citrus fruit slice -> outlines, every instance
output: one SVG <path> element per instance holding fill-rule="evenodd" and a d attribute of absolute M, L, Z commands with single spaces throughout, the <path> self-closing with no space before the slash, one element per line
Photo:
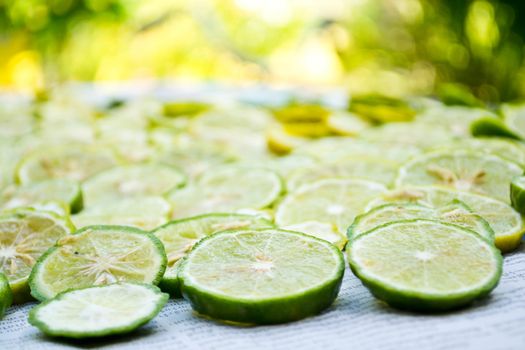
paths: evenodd
<path fill-rule="evenodd" d="M 495 244 L 501 251 L 506 252 L 513 250 L 519 245 L 524 232 L 524 224 L 521 215 L 510 206 L 504 202 L 488 197 L 466 192 L 455 191 L 447 188 L 435 186 L 427 186 L 425 187 L 408 187 L 399 189 L 386 193 L 369 203 L 367 209 L 370 209 L 378 205 L 391 202 L 413 202 L 432 207 L 441 207 L 455 199 L 462 201 L 475 213 L 479 215 L 487 221 L 495 233 Z"/>
<path fill-rule="evenodd" d="M 80 211 L 83 207 L 83 198 L 81 189 L 79 184 L 75 181 L 64 179 L 53 179 L 50 180 L 24 185 L 18 187 L 12 186 L 5 189 L 0 195 L 0 206 L 4 209 L 8 209 L 20 207 L 31 206 L 37 204 L 42 204 L 48 202 L 57 202 L 67 206 L 69 211 L 73 213 Z"/>
<path fill-rule="evenodd" d="M 9 282 L 7 278 L 4 274 L 0 272 L 0 320 L 2 319 L 6 311 L 11 305 L 13 301 L 13 295 L 9 285 Z"/>
<path fill-rule="evenodd" d="M 474 232 L 458 226 L 430 220 L 419 219 L 394 222 L 376 228 L 350 242 L 348 252 L 348 261 L 353 272 L 376 297 L 395 307 L 423 311 L 443 311 L 463 306 L 490 293 L 496 287 L 502 272 L 502 254 L 489 242 Z"/>
<path fill-rule="evenodd" d="M 64 178 L 78 181 L 82 181 L 94 174 L 100 171 L 107 169 L 116 165 L 117 161 L 114 154 L 110 149 L 98 147 L 84 146 L 57 146 L 46 149 L 40 149 L 31 153 L 22 159 L 18 166 L 17 173 L 17 179 L 19 183 L 24 184 L 46 180 L 60 178 Z"/>
<path fill-rule="evenodd" d="M 525 176 L 516 176 L 512 181 L 510 187 L 510 195 L 511 203 L 514 209 L 515 209 L 523 215 L 525 215 Z"/>
<path fill-rule="evenodd" d="M 186 181 L 186 176 L 176 169 L 170 166 L 159 164 L 136 164 L 113 168 L 99 173 L 85 181 L 82 186 L 86 203 L 90 204 L 114 198 L 145 196 L 160 196 L 172 189 L 177 188 L 184 185 Z"/>
<path fill-rule="evenodd" d="M 525 105 L 521 104 L 515 105 L 508 104 L 501 107 L 504 117 L 505 123 L 512 133 L 516 135 L 521 139 L 525 139 Z"/>
<path fill-rule="evenodd" d="M 523 169 L 517 164 L 499 157 L 482 153 L 461 151 L 451 152 L 446 151 L 426 154 L 412 160 L 400 168 L 398 177 L 395 182 L 397 186 L 413 185 L 417 186 L 432 185 L 444 185 L 462 191 L 467 191 L 489 196 L 509 203 L 509 184 L 512 178 L 523 173 Z"/>
<path fill-rule="evenodd" d="M 350 178 L 367 180 L 381 183 L 387 186 L 392 184 L 397 176 L 398 166 L 396 163 L 385 159 L 369 157 L 347 157 L 339 160 L 333 163 L 323 163 L 307 167 L 299 168 L 291 172 L 286 179 L 287 189 L 292 192 L 307 184 L 315 182 L 319 180 L 331 178 Z"/>
<path fill-rule="evenodd" d="M 449 204 L 442 207 L 434 208 L 414 203 L 399 203 L 385 204 L 374 208 L 364 214 L 358 216 L 348 230 L 348 236 L 353 239 L 377 227 L 390 222 L 413 219 L 429 219 L 451 223 L 471 230 L 477 233 L 489 241 L 494 242 L 495 236 L 494 232 L 486 220 L 474 212 L 462 202 L 458 200 L 454 200 Z"/>
<path fill-rule="evenodd" d="M 29 323 L 38 328 L 47 335 L 79 339 L 83 338 L 98 337 L 128 333 L 145 324 L 155 317 L 166 303 L 169 295 L 163 293 L 155 286 L 143 284 L 121 283 L 115 284 L 78 289 L 59 294 L 55 298 L 48 300 L 33 308 L 29 314 Z"/>
<path fill-rule="evenodd" d="M 260 217 L 240 214 L 220 213 L 214 213 L 178 220 L 172 221 L 152 231 L 154 235 L 160 239 L 165 248 L 167 256 L 168 267 L 160 285 L 161 289 L 174 296 L 181 295 L 177 289 L 176 272 L 178 263 L 192 248 L 198 241 L 207 236 L 223 230 L 244 229 L 255 229 L 273 227 L 274 225 L 269 221 Z M 167 287 L 166 291 L 163 286 Z"/>
<path fill-rule="evenodd" d="M 473 136 L 493 136 L 510 138 L 519 140 L 520 136 L 506 125 L 502 119 L 495 117 L 482 117 L 472 122 L 470 126 L 470 129 Z"/>
<path fill-rule="evenodd" d="M 302 223 L 294 224 L 282 227 L 284 229 L 301 233 L 325 240 L 333 244 L 340 249 L 343 250 L 347 241 L 347 237 L 339 231 L 338 227 L 334 224 L 326 223 L 315 221 L 307 221 Z"/>
<path fill-rule="evenodd" d="M 357 136 L 361 132 L 372 125 L 358 116 L 351 113 L 334 112 L 329 115 L 326 124 L 331 131 L 339 135 L 348 136 Z"/>
<path fill-rule="evenodd" d="M 57 240 L 69 234 L 74 228 L 67 222 L 48 212 L 42 212 L 26 209 L 18 209 L 0 216 L 0 272 L 3 272 L 9 280 L 10 285 L 16 303 L 25 302 L 29 297 L 29 290 L 27 282 L 29 275 L 38 258 L 50 247 L 54 245 Z"/>
<path fill-rule="evenodd" d="M 287 195 L 279 205 L 276 210 L 275 221 L 278 226 L 286 226 L 299 224 L 310 221 L 315 221 L 335 225 L 341 234 L 345 234 L 347 229 L 358 214 L 362 213 L 368 202 L 387 190 L 384 186 L 378 183 L 361 180 L 345 179 L 327 179 L 318 181 L 302 187 L 298 190 Z"/>
<path fill-rule="evenodd" d="M 234 212 L 241 209 L 262 209 L 271 206 L 282 192 L 283 188 L 282 180 L 276 172 L 262 168 L 231 165 L 212 169 L 200 177 L 194 185 L 173 191 L 168 195 L 168 199 L 173 206 L 173 218 L 180 218 L 214 212 Z"/>
<path fill-rule="evenodd" d="M 163 245 L 154 235 L 135 228 L 123 226 L 89 226 L 57 241 L 56 245 L 48 250 L 38 261 L 32 271 L 29 280 L 32 295 L 39 300 L 45 300 L 69 289 L 109 284 L 117 282 L 136 282 L 158 284 L 165 270 L 166 264 L 166 257 Z"/>
<path fill-rule="evenodd" d="M 295 232 L 270 229 L 268 230 L 241 230 L 218 233 L 201 240 L 192 250 L 182 264 L 179 274 L 183 296 L 189 300 L 194 310 L 200 313 L 223 320 L 256 324 L 268 324 L 288 322 L 317 314 L 331 305 L 338 293 L 344 272 L 344 260 L 340 251 L 328 242 Z"/>
<path fill-rule="evenodd" d="M 93 225 L 122 225 L 131 226 L 147 230 L 151 230 L 167 221 L 171 208 L 170 204 L 166 200 L 161 197 L 135 197 L 102 201 L 93 205 L 79 213 L 70 217 L 77 228 Z"/>

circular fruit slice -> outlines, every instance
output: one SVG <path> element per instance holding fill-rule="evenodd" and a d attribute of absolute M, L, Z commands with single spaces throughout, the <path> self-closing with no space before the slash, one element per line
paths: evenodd
<path fill-rule="evenodd" d="M 4 209 L 8 209 L 20 207 L 31 206 L 37 204 L 42 204 L 48 202 L 55 202 L 60 203 L 68 207 L 71 212 L 75 213 L 79 211 L 83 208 L 83 198 L 81 189 L 79 184 L 75 181 L 64 179 L 54 179 L 45 181 L 23 185 L 19 187 L 7 187 L 0 195 L 0 206 Z"/>
<path fill-rule="evenodd" d="M 396 177 L 398 169 L 398 165 L 394 162 L 385 159 L 366 157 L 348 157 L 340 160 L 332 164 L 319 164 L 294 170 L 287 178 L 287 190 L 294 191 L 305 185 L 324 179 L 333 178 L 352 178 L 373 181 L 383 184 L 387 186 L 393 183 Z"/>
<path fill-rule="evenodd" d="M 114 154 L 110 149 L 88 146 L 62 146 L 60 147 L 51 147 L 47 149 L 41 149 L 30 154 L 22 159 L 18 166 L 17 173 L 17 178 L 19 183 L 24 184 L 59 178 L 64 178 L 78 181 L 82 181 L 96 173 L 116 165 L 117 161 Z"/>
<path fill-rule="evenodd" d="M 160 239 L 164 246 L 166 251 L 168 262 L 168 267 L 160 285 L 161 289 L 175 296 L 180 295 L 180 291 L 177 290 L 176 274 L 178 262 L 187 254 L 198 241 L 207 236 L 220 231 L 238 229 L 255 229 L 273 227 L 274 225 L 269 221 L 260 217 L 240 214 L 218 213 L 214 213 L 178 220 L 172 221 L 154 230 L 153 234 Z M 163 286 L 169 287 L 165 290 Z"/>
<path fill-rule="evenodd" d="M 180 218 L 214 212 L 233 212 L 243 209 L 263 209 L 273 204 L 283 190 L 282 180 L 275 172 L 262 168 L 239 166 L 227 166 L 211 169 L 200 177 L 195 185 L 173 191 L 169 194 L 168 198 L 173 208 L 173 218 Z"/>
<path fill-rule="evenodd" d="M 353 272 L 376 297 L 395 307 L 423 311 L 447 310 L 463 306 L 490 293 L 496 287 L 502 272 L 502 258 L 500 253 L 490 242 L 473 232 L 455 225 L 429 220 L 406 220 L 383 225 L 351 241 L 348 251 L 348 261 Z"/>
<path fill-rule="evenodd" d="M 362 213 L 368 202 L 387 190 L 384 186 L 378 183 L 361 180 L 347 179 L 326 179 L 304 186 L 297 191 L 289 194 L 284 199 L 279 205 L 276 212 L 275 221 L 278 226 L 286 227 L 311 221 L 335 225 L 341 234 L 345 234 L 347 229 L 358 214 Z"/>
<path fill-rule="evenodd" d="M 84 338 L 105 336 L 128 333 L 145 324 L 155 317 L 166 303 L 169 295 L 163 293 L 155 286 L 143 284 L 118 283 L 107 285 L 74 290 L 60 294 L 54 298 L 34 307 L 29 314 L 29 323 L 40 329 L 44 333 L 50 336 L 56 336 L 79 339 Z"/>
<path fill-rule="evenodd" d="M 414 159 L 400 168 L 398 177 L 396 181 L 396 186 L 416 185 L 444 185 L 462 191 L 467 191 L 486 195 L 509 203 L 509 184 L 512 178 L 523 173 L 523 169 L 517 164 L 499 157 L 476 152 L 456 151 L 458 152 L 440 152 L 427 154 Z"/>
<path fill-rule="evenodd" d="M 367 209 L 370 209 L 381 204 L 392 202 L 413 202 L 432 207 L 441 207 L 455 199 L 462 201 L 477 214 L 486 220 L 495 233 L 495 244 L 501 251 L 506 252 L 513 250 L 519 245 L 524 231 L 524 225 L 521 215 L 509 205 L 501 201 L 489 197 L 478 195 L 472 193 L 455 191 L 449 189 L 436 186 L 429 186 L 425 187 L 408 187 L 388 192 L 384 194 L 375 200 L 369 203 Z"/>
<path fill-rule="evenodd" d="M 237 230 L 214 234 L 204 239 L 196 245 L 183 262 L 179 274 L 182 292 L 197 312 L 219 319 L 238 322 L 257 324 L 270 324 L 288 322 L 316 314 L 330 306 L 338 294 L 344 271 L 344 260 L 340 251 L 328 242 L 295 232 L 280 230 Z"/>
<path fill-rule="evenodd" d="M 161 197 L 137 197 L 135 198 L 127 198 L 103 201 L 87 208 L 78 214 L 72 216 L 72 220 L 77 228 L 93 225 L 122 225 L 131 226 L 147 230 L 151 230 L 167 221 L 171 208 L 168 202 Z"/>
<path fill-rule="evenodd" d="M 80 230 L 73 234 L 61 239 L 40 258 L 31 273 L 29 280 L 32 295 L 39 300 L 45 300 L 69 289 L 109 284 L 117 282 L 134 282 L 158 284 L 165 270 L 166 264 L 166 255 L 162 243 L 152 234 L 134 228 L 123 226 L 91 226 Z"/>
<path fill-rule="evenodd" d="M 44 212 L 39 212 L 27 209 L 18 209 L 0 217 L 0 272 L 3 272 L 9 280 L 10 286 L 13 292 L 15 303 L 25 302 L 29 298 L 29 290 L 27 282 L 28 277 L 37 259 L 50 247 L 54 245 L 57 240 L 64 237 L 74 229 L 69 223 L 50 213 Z"/>
<path fill-rule="evenodd" d="M 377 227 L 391 222 L 412 219 L 429 219 L 451 223 L 471 230 L 477 233 L 489 241 L 494 242 L 494 232 L 486 220 L 474 212 L 462 202 L 458 200 L 454 200 L 449 204 L 442 207 L 434 208 L 414 203 L 399 203 L 385 204 L 374 208 L 364 214 L 358 216 L 348 230 L 348 236 L 353 239 Z"/>
<path fill-rule="evenodd" d="M 525 215 L 525 176 L 518 176 L 513 179 L 510 186 L 510 195 L 511 203 L 514 209 L 515 209 L 523 215 Z"/>
<path fill-rule="evenodd" d="M 6 311 L 11 305 L 13 301 L 13 294 L 10 288 L 8 279 L 7 278 L 4 274 L 0 272 L 0 320 L 2 319 Z"/>
<path fill-rule="evenodd" d="M 84 196 L 86 203 L 90 204 L 116 198 L 144 196 L 160 196 L 172 189 L 184 185 L 186 181 L 186 176 L 176 169 L 170 166 L 159 164 L 137 164 L 113 168 L 99 173 L 85 181 L 83 185 Z"/>
<path fill-rule="evenodd" d="M 328 128 L 333 132 L 339 135 L 350 136 L 356 136 L 364 130 L 372 126 L 369 123 L 355 114 L 342 112 L 335 112 L 330 115 L 326 121 Z"/>
<path fill-rule="evenodd" d="M 525 139 L 525 105 L 522 104 L 518 105 L 512 105 L 508 104 L 503 106 L 502 109 L 504 116 L 505 123 L 512 132 L 513 134 L 517 135 L 520 139 Z"/>
<path fill-rule="evenodd" d="M 336 225 L 332 224 L 314 221 L 307 221 L 302 223 L 290 225 L 282 227 L 284 229 L 301 233 L 325 240 L 333 244 L 340 249 L 343 250 L 347 241 L 347 237 L 339 231 Z"/>

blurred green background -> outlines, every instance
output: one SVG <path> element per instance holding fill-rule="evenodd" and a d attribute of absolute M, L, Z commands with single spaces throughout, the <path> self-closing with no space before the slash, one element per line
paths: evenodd
<path fill-rule="evenodd" d="M 0 0 L 0 88 L 35 90 L 65 80 L 100 81 L 165 78 L 186 80 L 261 81 L 276 84 L 293 84 L 323 86 L 343 86 L 354 94 L 377 93 L 394 96 L 413 94 L 430 94 L 450 91 L 492 102 L 515 100 L 525 97 L 525 72 L 524 49 L 525 27 L 525 1 L 521 0 L 345 0 L 211 0 L 207 1 L 155 0 Z"/>

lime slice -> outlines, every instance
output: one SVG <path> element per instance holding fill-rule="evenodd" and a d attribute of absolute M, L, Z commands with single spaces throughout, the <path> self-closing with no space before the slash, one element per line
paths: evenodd
<path fill-rule="evenodd" d="M 155 286 L 143 284 L 119 283 L 108 285 L 79 289 L 63 293 L 50 300 L 44 302 L 32 309 L 29 314 L 29 323 L 38 328 L 47 335 L 79 339 L 83 338 L 96 337 L 128 333 L 145 324 L 155 317 L 166 303 L 169 295 L 164 294 Z"/>
<path fill-rule="evenodd" d="M 45 300 L 69 289 L 109 284 L 117 282 L 136 282 L 158 284 L 165 270 L 166 264 L 166 257 L 163 245 L 154 235 L 134 228 L 122 226 L 91 226 L 80 230 L 73 234 L 61 239 L 40 258 L 31 273 L 29 280 L 32 295 L 39 300 Z"/>
<path fill-rule="evenodd" d="M 521 215 L 509 205 L 501 201 L 488 197 L 474 194 L 467 192 L 460 192 L 435 186 L 429 186 L 427 187 L 407 187 L 386 193 L 370 203 L 366 209 L 370 209 L 378 205 L 391 202 L 413 202 L 432 207 L 441 207 L 449 203 L 455 199 L 462 201 L 477 214 L 484 218 L 489 223 L 495 234 L 495 244 L 501 251 L 506 252 L 512 251 L 519 245 L 524 232 L 524 225 Z"/>
<path fill-rule="evenodd" d="M 505 123 L 512 133 L 516 135 L 521 139 L 525 139 L 525 104 L 513 105 L 508 104 L 501 107 L 504 117 Z"/>
<path fill-rule="evenodd" d="M 326 179 L 301 187 L 298 191 L 288 194 L 279 205 L 276 212 L 275 221 L 278 226 L 286 227 L 311 221 L 335 225 L 341 234 L 345 234 L 347 229 L 358 214 L 362 213 L 368 202 L 387 190 L 384 186 L 378 183 L 361 180 L 345 179 Z"/>
<path fill-rule="evenodd" d="M 473 136 L 493 136 L 504 137 L 514 139 L 520 139 L 520 136 L 508 127 L 501 118 L 493 117 L 481 117 L 471 123 L 470 129 Z"/>
<path fill-rule="evenodd" d="M 341 159 L 352 157 L 360 157 L 364 158 L 369 157 L 387 159 L 394 162 L 400 163 L 404 162 L 421 153 L 420 149 L 414 146 L 399 144 L 400 145 L 381 142 L 372 142 L 346 137 L 335 137 L 331 138 L 325 138 L 308 143 L 296 149 L 294 153 L 304 155 L 310 156 L 323 162 L 335 162 Z"/>
<path fill-rule="evenodd" d="M 333 244 L 340 249 L 343 250 L 347 241 L 347 237 L 339 231 L 336 225 L 332 224 L 315 221 L 308 221 L 300 223 L 286 226 L 281 228 L 292 231 L 298 232 L 318 238 L 329 242 Z"/>
<path fill-rule="evenodd" d="M 182 264 L 179 276 L 183 295 L 197 312 L 219 319 L 238 322 L 257 324 L 268 324 L 288 322 L 316 314 L 330 306 L 338 294 L 344 271 L 344 261 L 341 252 L 328 242 L 295 232 L 269 229 L 271 230 L 248 230 L 228 231 L 207 237 L 194 247 Z"/>
<path fill-rule="evenodd" d="M 517 164 L 499 157 L 476 152 L 456 151 L 458 152 L 441 152 L 426 154 L 412 160 L 400 168 L 398 177 L 396 181 L 396 186 L 416 185 L 445 185 L 461 191 L 467 191 L 485 195 L 508 202 L 509 198 L 509 184 L 512 178 L 523 173 L 523 169 Z"/>
<path fill-rule="evenodd" d="M 350 103 L 350 111 L 376 122 L 397 122 L 411 120 L 415 116 L 415 111 L 406 101 L 381 95 L 369 94 L 371 95 L 356 96 L 352 97 Z"/>
<path fill-rule="evenodd" d="M 28 277 L 37 259 L 50 247 L 59 239 L 63 237 L 72 231 L 73 227 L 63 220 L 50 213 L 45 212 L 41 212 L 25 209 L 20 209 L 6 214 L 0 217 L 0 272 L 3 272 L 9 280 L 10 286 L 13 292 L 15 303 L 25 302 L 29 298 Z"/>
<path fill-rule="evenodd" d="M 458 200 L 454 200 L 453 202 L 442 207 L 434 208 L 414 203 L 399 203 L 387 204 L 376 207 L 364 214 L 357 217 L 348 231 L 349 237 L 355 238 L 377 227 L 390 222 L 412 219 L 429 219 L 451 223 L 472 230 L 489 241 L 494 242 L 495 236 L 494 232 L 486 220 L 474 212 L 462 202 Z"/>
<path fill-rule="evenodd" d="M 90 176 L 98 172 L 117 165 L 117 161 L 113 152 L 106 148 L 102 148 L 83 146 L 67 146 L 60 147 L 52 147 L 48 149 L 41 149 L 30 154 L 22 159 L 18 166 L 17 175 L 18 182 L 22 184 L 26 184 L 50 179 L 63 178 L 79 181 L 83 181 Z"/>
<path fill-rule="evenodd" d="M 418 115 L 415 121 L 417 123 L 422 123 L 440 127 L 440 128 L 444 127 L 448 129 L 451 134 L 455 136 L 465 137 L 469 137 L 471 133 L 471 123 L 482 117 L 496 117 L 495 114 L 485 109 L 479 108 L 472 108 L 461 106 L 440 106 L 431 108 Z"/>
<path fill-rule="evenodd" d="M 329 129 L 333 132 L 339 135 L 348 136 L 356 136 L 364 130 L 370 127 L 370 123 L 367 122 L 358 116 L 351 113 L 337 112 L 333 112 L 328 118 L 326 122 Z"/>
<path fill-rule="evenodd" d="M 349 178 L 362 179 L 381 183 L 387 186 L 393 183 L 396 177 L 398 169 L 398 165 L 394 162 L 385 159 L 368 157 L 351 157 L 344 158 L 332 164 L 323 163 L 316 165 L 295 170 L 287 177 L 287 190 L 294 191 L 303 186 L 323 179 L 334 178 Z"/>
<path fill-rule="evenodd" d="M 450 224 L 429 220 L 420 219 L 395 222 L 378 227 L 351 241 L 348 253 L 348 261 L 353 272 L 376 297 L 395 307 L 423 311 L 441 311 L 463 306 L 490 293 L 496 287 L 502 272 L 502 254 L 489 242 L 472 231 Z"/>
<path fill-rule="evenodd" d="M 11 305 L 13 301 L 13 294 L 10 288 L 8 279 L 7 278 L 4 274 L 0 272 L 0 320 L 2 319 L 6 311 Z"/>
<path fill-rule="evenodd" d="M 513 179 L 510 186 L 510 195 L 511 203 L 514 209 L 515 209 L 523 215 L 525 215 L 525 176 L 518 176 Z"/>
<path fill-rule="evenodd" d="M 158 285 L 160 289 L 164 292 L 169 294 L 173 298 L 178 298 L 182 297 L 180 286 L 180 282 L 178 276 L 180 265 L 184 259 L 180 259 L 170 266 L 168 265 L 164 274 L 161 280 Z"/>
<path fill-rule="evenodd" d="M 185 185 L 186 180 L 185 176 L 178 170 L 170 166 L 159 164 L 136 164 L 134 165 L 122 166 L 110 169 L 99 173 L 85 181 L 82 187 L 84 192 L 85 201 L 90 205 L 94 203 L 116 198 L 146 196 L 160 196 L 172 189 Z"/>
<path fill-rule="evenodd" d="M 268 207 L 274 203 L 281 193 L 283 189 L 282 181 L 278 174 L 268 169 L 233 165 L 220 167 L 210 170 L 201 176 L 194 185 L 173 191 L 169 194 L 168 199 L 173 207 L 173 218 L 180 218 L 214 212 L 233 212 L 243 209 L 262 209 Z"/>
<path fill-rule="evenodd" d="M 0 195 L 0 206 L 4 209 L 8 209 L 27 206 L 49 202 L 54 202 L 61 203 L 67 206 L 71 212 L 75 213 L 83 209 L 83 198 L 80 186 L 76 181 L 61 179 L 54 179 L 36 183 L 32 183 L 18 187 L 7 187 Z"/>
<path fill-rule="evenodd" d="M 200 239 L 220 231 L 238 229 L 255 229 L 273 227 L 274 225 L 269 221 L 260 217 L 248 215 L 224 213 L 215 213 L 178 220 L 172 221 L 152 231 L 161 241 L 165 248 L 168 260 L 168 267 L 164 277 L 160 284 L 161 289 L 175 296 L 181 292 L 177 290 L 176 274 L 177 269 L 175 266 L 192 248 Z M 163 289 L 164 285 L 170 289 Z"/>
<path fill-rule="evenodd" d="M 166 222 L 168 218 L 171 208 L 170 204 L 164 199 L 160 197 L 153 197 L 137 197 L 118 199 L 103 201 L 87 208 L 78 214 L 72 216 L 71 218 L 77 228 L 93 225 L 122 225 L 131 226 L 147 230 L 150 230 Z"/>
<path fill-rule="evenodd" d="M 274 153 L 278 155 L 285 155 L 289 153 L 303 144 L 307 143 L 307 138 L 302 137 L 293 135 L 288 132 L 280 125 L 275 125 L 267 129 L 265 133 L 266 140 L 268 149 Z"/>

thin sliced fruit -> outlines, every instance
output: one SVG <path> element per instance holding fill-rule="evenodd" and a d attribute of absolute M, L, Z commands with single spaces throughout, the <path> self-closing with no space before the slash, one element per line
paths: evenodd
<path fill-rule="evenodd" d="M 447 188 L 435 186 L 429 186 L 425 187 L 407 187 L 388 192 L 368 204 L 367 209 L 370 209 L 380 204 L 398 202 L 413 202 L 432 207 L 441 207 L 454 200 L 457 199 L 463 202 L 477 214 L 484 218 L 489 223 L 495 234 L 495 244 L 501 251 L 506 252 L 512 251 L 519 245 L 524 232 L 524 224 L 521 215 L 509 205 L 501 201 L 488 197 L 466 192 L 455 191 Z"/>
<path fill-rule="evenodd" d="M 58 294 L 73 288 L 78 288 L 122 282 L 133 282 L 157 284 L 164 273 L 166 265 L 166 255 L 163 245 L 153 234 L 134 228 L 123 226 L 90 226 L 82 229 L 73 234 L 61 239 L 40 258 L 31 273 L 29 280 L 32 295 L 40 301 L 52 298 Z"/>
<path fill-rule="evenodd" d="M 276 212 L 275 221 L 278 226 L 286 227 L 310 221 L 315 221 L 335 225 L 341 234 L 345 234 L 347 229 L 358 214 L 362 213 L 368 202 L 385 192 L 386 188 L 382 185 L 378 183 L 361 180 L 347 179 L 326 179 L 304 186 L 297 191 L 287 195 L 279 205 Z"/>
<path fill-rule="evenodd" d="M 329 129 L 333 132 L 339 135 L 350 136 L 360 135 L 358 134 L 372 125 L 358 116 L 351 113 L 335 112 L 331 113 L 326 122 Z"/>
<path fill-rule="evenodd" d="M 470 130 L 473 136 L 505 137 L 506 138 L 515 139 L 519 140 L 520 136 L 510 129 L 508 127 L 501 118 L 487 116 L 489 117 L 482 117 L 472 122 L 470 126 Z"/>
<path fill-rule="evenodd" d="M 177 290 L 176 274 L 178 263 L 192 248 L 199 241 L 205 237 L 220 231 L 238 229 L 256 229 L 273 227 L 274 225 L 269 221 L 263 218 L 256 216 L 240 214 L 224 213 L 213 213 L 172 221 L 154 230 L 153 234 L 160 239 L 166 250 L 168 265 L 165 275 L 160 285 L 161 289 L 175 296 L 180 295 L 180 291 Z M 167 289 L 163 288 L 164 285 Z"/>
<path fill-rule="evenodd" d="M 394 222 L 378 227 L 351 241 L 348 251 L 348 261 L 353 272 L 376 297 L 395 307 L 423 311 L 440 311 L 461 307 L 490 293 L 497 285 L 502 272 L 502 254 L 489 242 L 474 232 L 458 226 L 430 220 L 419 219 Z"/>
<path fill-rule="evenodd" d="M 502 107 L 502 113 L 503 113 L 506 126 L 511 130 L 513 134 L 517 135 L 520 139 L 525 139 L 525 104 L 513 105 L 508 104 L 503 106 Z"/>
<path fill-rule="evenodd" d="M 169 295 L 163 293 L 155 286 L 143 284 L 118 283 L 109 285 L 77 289 L 60 294 L 54 298 L 34 307 L 29 314 L 29 323 L 38 328 L 47 335 L 79 339 L 83 338 L 98 337 L 128 333 L 145 324 L 155 317 L 166 303 Z"/>
<path fill-rule="evenodd" d="M 0 206 L 4 209 L 8 209 L 20 207 L 31 206 L 37 204 L 42 204 L 48 202 L 54 202 L 61 203 L 67 206 L 72 213 L 80 211 L 83 207 L 83 198 L 81 189 L 79 184 L 75 181 L 64 179 L 53 179 L 50 180 L 24 185 L 18 187 L 12 186 L 5 189 L 0 196 Z"/>
<path fill-rule="evenodd" d="M 278 155 L 285 155 L 293 151 L 293 150 L 306 143 L 308 139 L 304 137 L 293 135 L 288 132 L 280 125 L 276 125 L 269 127 L 265 134 L 268 149 L 274 153 Z"/>
<path fill-rule="evenodd" d="M 150 230 L 166 222 L 168 218 L 171 208 L 170 204 L 162 197 L 153 197 L 141 197 L 117 199 L 105 201 L 96 204 L 71 217 L 72 220 L 77 228 L 93 225 L 122 225 L 131 226 L 147 230 Z"/>
<path fill-rule="evenodd" d="M 353 239 L 379 226 L 392 222 L 413 219 L 430 219 L 450 223 L 472 230 L 489 241 L 494 242 L 495 236 L 494 232 L 486 220 L 482 218 L 479 214 L 474 213 L 471 209 L 462 202 L 457 199 L 446 205 L 438 208 L 434 208 L 414 203 L 394 203 L 381 205 L 372 209 L 364 214 L 358 216 L 348 230 L 348 236 Z"/>
<path fill-rule="evenodd" d="M 437 107 L 430 108 L 419 114 L 415 120 L 416 123 L 418 123 L 440 127 L 440 128 L 445 127 L 453 136 L 469 137 L 470 133 L 471 123 L 481 117 L 496 117 L 496 115 L 490 111 L 480 108 L 472 108 L 461 106 L 435 106 Z"/>
<path fill-rule="evenodd" d="M 161 164 L 136 164 L 113 168 L 99 173 L 85 181 L 82 186 L 86 203 L 90 204 L 110 199 L 128 197 L 153 196 L 160 196 L 173 189 L 183 186 L 186 181 L 186 177 L 178 170 L 170 166 Z"/>
<path fill-rule="evenodd" d="M 168 265 L 162 278 L 158 285 L 160 289 L 164 292 L 169 294 L 173 298 L 178 298 L 182 297 L 180 286 L 180 282 L 178 276 L 180 265 L 183 260 L 182 258 L 170 266 Z"/>
<path fill-rule="evenodd" d="M 267 230 L 247 230 L 227 231 L 209 236 L 197 244 L 182 263 L 179 275 L 183 295 L 197 312 L 219 319 L 238 322 L 257 324 L 268 324 L 288 322 L 317 314 L 331 305 L 338 293 L 344 272 L 344 261 L 341 252 L 328 242 L 295 232 L 272 229 Z"/>
<path fill-rule="evenodd" d="M 3 272 L 9 280 L 10 286 L 13 292 L 15 303 L 23 302 L 29 299 L 28 277 L 34 265 L 39 257 L 50 247 L 54 245 L 57 240 L 69 234 L 74 228 L 66 221 L 49 212 L 42 212 L 26 209 L 19 209 L 4 214 L 0 218 L 0 272 Z"/>
<path fill-rule="evenodd" d="M 4 274 L 0 272 L 0 320 L 2 319 L 6 311 L 11 305 L 13 301 L 13 294 L 10 287 L 9 282 L 7 278 Z"/>
<path fill-rule="evenodd" d="M 274 203 L 283 190 L 283 183 L 278 174 L 270 170 L 262 168 L 232 165 L 233 166 L 225 166 L 210 170 L 201 176 L 194 185 L 171 192 L 168 198 L 173 207 L 173 218 L 180 218 L 215 212 L 233 212 L 243 209 L 262 209 L 268 207 Z"/>
<path fill-rule="evenodd" d="M 322 163 L 307 167 L 299 168 L 290 173 L 286 180 L 288 190 L 293 192 L 303 186 L 323 179 L 336 178 L 346 179 L 350 178 L 367 180 L 381 183 L 387 186 L 391 185 L 397 176 L 398 166 L 395 162 L 390 161 L 387 159 L 368 157 L 347 157 L 333 163 Z"/>
<path fill-rule="evenodd" d="M 518 176 L 513 179 L 510 186 L 510 196 L 512 207 L 517 211 L 523 215 L 525 215 L 525 176 Z"/>
<path fill-rule="evenodd" d="M 109 168 L 115 166 L 118 162 L 113 151 L 107 148 L 88 146 L 57 146 L 46 149 L 40 149 L 30 154 L 22 159 L 18 166 L 17 173 L 17 179 L 19 183 L 26 184 L 51 179 L 64 178 L 78 181 L 82 181 L 94 174 L 98 172 Z"/>
<path fill-rule="evenodd" d="M 446 151 L 426 154 L 412 160 L 400 168 L 398 177 L 396 181 L 396 186 L 407 186 L 444 185 L 460 191 L 466 191 L 489 196 L 509 203 L 509 184 L 512 178 L 523 173 L 523 168 L 515 163 L 493 155 L 476 152 L 457 151 L 453 152 Z"/>
<path fill-rule="evenodd" d="M 286 226 L 282 227 L 284 229 L 301 233 L 325 240 L 333 244 L 340 249 L 343 250 L 347 241 L 347 237 L 339 231 L 338 227 L 333 224 L 314 221 L 307 221 L 300 223 Z"/>

